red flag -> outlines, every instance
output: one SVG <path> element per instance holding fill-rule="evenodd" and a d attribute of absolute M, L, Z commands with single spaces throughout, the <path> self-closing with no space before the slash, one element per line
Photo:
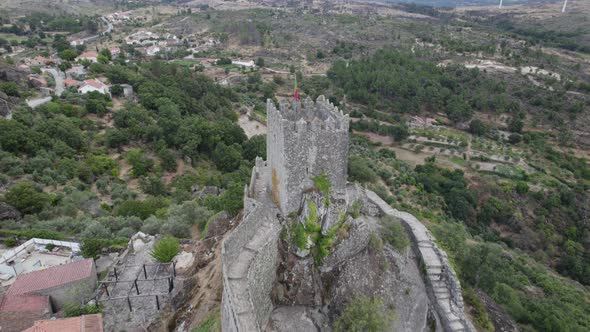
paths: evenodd
<path fill-rule="evenodd" d="M 295 76 L 294 89 L 294 97 L 297 102 L 299 100 L 299 96 L 297 82 L 297 75 Z"/>

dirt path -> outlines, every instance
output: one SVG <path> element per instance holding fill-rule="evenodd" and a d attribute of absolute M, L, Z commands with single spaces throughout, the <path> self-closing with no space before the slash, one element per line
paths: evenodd
<path fill-rule="evenodd" d="M 183 173 L 184 167 L 184 162 L 182 158 L 179 158 L 177 161 L 177 168 L 175 172 L 164 172 L 164 184 L 167 185 L 171 182 L 174 177 Z"/>
<path fill-rule="evenodd" d="M 241 114 L 238 120 L 238 124 L 244 131 L 247 137 L 250 138 L 256 135 L 266 134 L 267 130 L 266 125 L 254 120 L 250 120 L 248 114 Z"/>

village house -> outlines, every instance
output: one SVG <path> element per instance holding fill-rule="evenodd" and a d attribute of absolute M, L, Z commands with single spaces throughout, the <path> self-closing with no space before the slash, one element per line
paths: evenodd
<path fill-rule="evenodd" d="M 109 48 L 110 53 L 113 58 L 116 58 L 120 53 L 121 52 L 119 47 L 113 47 Z"/>
<path fill-rule="evenodd" d="M 123 89 L 123 96 L 126 98 L 132 98 L 134 94 L 132 85 L 127 84 L 120 84 L 120 85 Z"/>
<path fill-rule="evenodd" d="M 36 320 L 47 319 L 55 311 L 61 310 L 65 304 L 71 303 L 80 305 L 88 302 L 93 295 L 96 288 L 97 280 L 96 268 L 93 259 L 84 259 L 61 265 L 53 266 L 43 270 L 20 274 L 10 286 L 0 301 L 0 327 L 2 331 L 21 331 L 32 326 Z"/>
<path fill-rule="evenodd" d="M 145 49 L 145 52 L 147 56 L 154 56 L 161 52 L 163 50 L 158 46 L 150 46 Z"/>
<path fill-rule="evenodd" d="M 66 332 L 103 332 L 102 314 L 92 314 L 90 315 L 84 315 L 76 317 L 57 319 L 52 319 L 38 320 L 34 322 L 34 325 L 27 329 L 22 331 L 23 332 Z"/>
<path fill-rule="evenodd" d="M 83 94 L 90 93 L 88 92 L 96 91 L 102 94 L 108 94 L 108 87 L 102 82 L 97 79 L 86 79 L 78 89 L 78 93 Z"/>
<path fill-rule="evenodd" d="M 21 331 L 31 326 L 35 320 L 47 319 L 51 317 L 52 309 L 49 296 L 45 295 L 0 295 L 0 331 Z"/>
<path fill-rule="evenodd" d="M 84 45 L 84 39 L 75 39 L 71 41 L 70 42 L 70 46 L 76 47 L 74 46 Z"/>
<path fill-rule="evenodd" d="M 77 87 L 83 84 L 81 83 L 83 82 L 74 79 L 68 78 L 67 78 L 63 80 L 64 85 L 66 88 L 74 86 Z"/>
<path fill-rule="evenodd" d="M 84 52 L 77 57 L 76 59 L 77 61 L 86 60 L 96 63 L 98 55 L 97 52 L 89 51 L 88 52 Z"/>
<path fill-rule="evenodd" d="M 84 259 L 61 265 L 53 266 L 43 270 L 38 270 L 33 272 L 20 274 L 6 292 L 6 296 L 39 295 L 44 295 L 49 296 L 53 308 L 60 311 L 66 303 L 85 304 L 90 298 L 95 289 L 97 281 L 96 268 L 92 259 Z"/>
<path fill-rule="evenodd" d="M 40 56 L 36 56 L 35 58 L 31 59 L 28 60 L 30 66 L 44 66 L 52 64 L 57 62 L 56 60 L 51 58 Z"/>
<path fill-rule="evenodd" d="M 242 60 L 232 60 L 232 64 L 245 67 L 254 67 L 256 66 L 254 61 L 252 60 L 248 61 Z"/>

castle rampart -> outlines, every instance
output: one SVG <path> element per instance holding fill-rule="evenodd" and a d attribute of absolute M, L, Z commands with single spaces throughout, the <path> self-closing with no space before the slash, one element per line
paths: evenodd
<path fill-rule="evenodd" d="M 444 331 L 460 332 L 465 331 L 472 332 L 476 331 L 472 324 L 466 316 L 464 310 L 464 306 L 460 283 L 454 271 L 449 263 L 446 253 L 438 247 L 430 233 L 422 223 L 411 214 L 394 209 L 384 201 L 376 194 L 370 190 L 366 190 L 366 195 L 368 202 L 375 205 L 380 213 L 389 215 L 400 219 L 411 237 L 413 249 L 424 265 L 426 269 L 425 281 L 428 289 L 428 294 L 441 321 Z"/>
<path fill-rule="evenodd" d="M 355 201 L 362 201 L 361 212 L 369 216 L 389 215 L 401 219 L 411 238 L 413 250 L 425 267 L 426 296 L 436 312 L 438 330 L 457 332 L 476 331 L 465 314 L 460 284 L 444 252 L 437 245 L 425 226 L 411 214 L 395 210 L 373 192 L 357 186 L 347 189 L 348 117 L 320 96 L 315 103 L 307 98 L 303 103 L 281 104 L 278 110 L 271 101 L 267 102 L 268 131 L 267 136 L 267 161 L 256 159 L 249 185 L 244 187 L 244 208 L 242 221 L 223 242 L 222 251 L 223 294 L 222 303 L 222 331 L 262 331 L 266 329 L 273 310 L 271 294 L 277 276 L 276 272 L 279 262 L 279 235 L 282 227 L 280 213 L 284 215 L 299 211 L 304 191 L 314 185 L 311 178 L 325 173 L 331 182 L 330 195 L 342 199 L 341 203 L 350 206 Z M 346 244 L 349 251 L 360 252 L 369 235 L 369 228 L 361 218 L 357 218 L 358 234 Z M 332 264 L 340 263 L 337 256 Z"/>
<path fill-rule="evenodd" d="M 222 312 L 222 331 L 259 331 L 263 330 L 273 308 L 270 294 L 275 280 L 278 257 L 278 241 L 280 229 L 280 224 L 276 217 L 278 211 L 272 202 L 268 199 L 263 179 L 268 169 L 262 160 L 258 158 L 252 172 L 251 184 L 245 188 L 243 220 L 224 241 L 222 245 L 222 263 L 223 285 Z"/>

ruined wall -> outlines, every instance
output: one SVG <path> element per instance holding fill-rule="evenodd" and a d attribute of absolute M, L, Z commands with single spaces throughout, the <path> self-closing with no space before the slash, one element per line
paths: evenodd
<path fill-rule="evenodd" d="M 335 107 L 320 96 L 315 103 L 308 98 L 302 103 L 295 103 L 290 107 L 285 104 L 280 105 L 278 111 L 270 99 L 267 103 L 267 118 L 268 122 L 267 145 L 267 158 L 271 171 L 268 181 L 274 200 L 279 206 L 284 215 L 297 210 L 301 201 L 302 193 L 312 177 L 325 173 L 330 177 L 333 192 L 337 194 L 345 192 L 347 174 L 348 138 L 349 118 Z"/>
<path fill-rule="evenodd" d="M 453 269 L 449 263 L 446 253 L 436 245 L 432 236 L 426 228 L 419 220 L 409 213 L 399 211 L 392 208 L 376 194 L 370 190 L 366 190 L 366 196 L 369 203 L 373 204 L 380 213 L 389 215 L 400 219 L 407 230 L 412 240 L 414 250 L 426 268 L 426 273 L 425 280 L 429 297 L 435 308 L 441 320 L 441 323 L 445 331 L 451 331 L 455 332 L 464 331 L 471 331 L 475 332 L 475 329 L 467 317 L 464 311 L 464 306 L 460 283 Z M 375 207 L 368 207 L 369 210 Z"/>

